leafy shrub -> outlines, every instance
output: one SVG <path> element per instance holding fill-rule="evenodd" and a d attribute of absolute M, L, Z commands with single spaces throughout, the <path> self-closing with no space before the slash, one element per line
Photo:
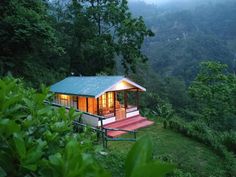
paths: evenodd
<path fill-rule="evenodd" d="M 192 177 L 192 174 L 188 172 L 183 172 L 182 170 L 178 169 L 177 169 L 172 172 L 174 173 L 169 176 L 172 177 L 172 176 L 175 177 Z"/>
<path fill-rule="evenodd" d="M 32 89 L 25 89 L 20 80 L 6 77 L 0 81 L 0 170 L 1 176 L 23 176 L 27 175 L 34 176 L 65 176 L 69 177 L 78 176 L 88 176 L 86 169 L 95 176 L 107 176 L 107 173 L 85 152 L 92 152 L 93 148 L 89 135 L 81 134 L 74 134 L 72 131 L 72 121 L 79 115 L 72 109 L 67 111 L 63 108 L 55 108 L 44 104 L 44 100 L 49 99 L 48 89 L 42 87 L 42 91 L 38 93 Z"/>
<path fill-rule="evenodd" d="M 44 104 L 44 100 L 51 99 L 47 89 L 43 87 L 41 92 L 37 93 L 34 89 L 25 89 L 20 80 L 6 77 L 0 81 L 0 177 L 11 176 L 41 176 L 45 177 L 49 176 L 58 177 L 75 177 L 79 176 L 88 177 L 108 177 L 111 175 L 105 170 L 95 161 L 93 157 L 95 149 L 92 143 L 94 134 L 90 135 L 89 129 L 85 130 L 84 133 L 73 133 L 72 121 L 79 116 L 72 108 L 68 112 L 63 108 L 55 108 Z M 175 167 L 167 163 L 152 160 L 152 145 L 150 137 L 143 137 L 134 145 L 128 155 L 125 165 L 125 177 L 141 177 L 145 175 L 149 177 L 162 177 Z"/>
<path fill-rule="evenodd" d="M 223 132 L 220 136 L 220 140 L 222 144 L 226 146 L 228 150 L 234 152 L 236 155 L 236 132 L 232 131 L 228 131 L 230 132 Z"/>
<path fill-rule="evenodd" d="M 235 145 L 235 134 L 233 133 L 225 133 L 223 134 L 219 132 L 215 131 L 214 131 L 207 126 L 203 122 L 197 121 L 189 123 L 187 123 L 182 119 L 176 117 L 169 120 L 169 127 L 174 130 L 183 134 L 184 135 L 195 139 L 202 143 L 203 143 L 211 147 L 215 152 L 221 156 L 226 159 L 227 162 L 225 166 L 228 170 L 230 176 L 236 172 L 235 169 L 236 162 L 233 154 L 227 151 L 227 149 L 232 149 Z"/>

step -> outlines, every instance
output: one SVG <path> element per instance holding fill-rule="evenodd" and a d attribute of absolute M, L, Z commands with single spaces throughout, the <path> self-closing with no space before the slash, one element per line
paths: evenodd
<path fill-rule="evenodd" d="M 131 121 L 135 119 L 144 118 L 142 116 L 138 115 L 139 116 L 128 117 L 130 118 L 125 118 L 121 120 L 116 121 L 111 123 L 109 123 L 103 126 L 109 126 L 116 125 L 116 124 L 128 121 Z"/>
<path fill-rule="evenodd" d="M 118 128 L 132 124 L 137 123 L 141 121 L 146 120 L 146 118 L 140 117 L 131 117 L 133 118 L 128 118 L 118 121 L 105 125 L 103 126 L 106 128 Z"/>
<path fill-rule="evenodd" d="M 143 118 L 143 119 L 136 121 L 128 123 L 130 124 L 123 125 L 116 127 L 119 129 L 120 128 L 121 129 L 125 129 L 127 127 L 135 125 L 149 120 L 145 119 L 147 118 Z"/>
<path fill-rule="evenodd" d="M 155 122 L 150 121 L 147 121 L 134 125 L 128 127 L 124 127 L 123 129 L 128 130 L 137 130 L 137 129 L 146 127 L 151 125 Z M 113 137 L 117 137 L 123 134 L 125 134 L 128 132 L 120 131 L 109 131 L 108 134 L 108 136 Z"/>
<path fill-rule="evenodd" d="M 144 121 L 131 125 L 124 127 L 121 129 L 128 130 L 137 130 L 137 129 L 146 127 L 151 125 L 155 123 L 153 121 L 145 120 Z M 108 131 L 107 135 L 110 137 L 117 137 L 123 134 L 125 134 L 128 132 L 120 131 Z"/>

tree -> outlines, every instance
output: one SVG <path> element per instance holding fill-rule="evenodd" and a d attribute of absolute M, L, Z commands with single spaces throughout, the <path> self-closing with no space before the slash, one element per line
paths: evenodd
<path fill-rule="evenodd" d="M 141 17 L 137 18 L 133 18 L 128 8 L 128 4 L 127 0 L 84 0 L 82 1 L 74 0 L 69 3 L 66 12 L 67 16 L 65 23 L 66 32 L 70 35 L 72 40 L 67 49 L 70 57 L 70 72 L 75 72 L 76 74 L 93 75 L 100 72 L 105 72 L 109 74 L 114 73 L 115 57 L 121 57 L 121 62 L 127 74 L 130 70 L 135 71 L 135 67 L 137 62 L 146 60 L 147 58 L 141 52 L 141 46 L 146 36 L 151 36 L 154 34 L 149 30 L 147 29 L 143 20 Z"/>
<path fill-rule="evenodd" d="M 24 75 L 25 70 L 27 70 L 27 62 L 35 60 L 39 63 L 43 60 L 45 64 L 47 57 L 51 53 L 55 53 L 59 54 L 62 49 L 57 44 L 57 39 L 55 35 L 55 32 L 51 25 L 49 21 L 49 17 L 47 11 L 47 2 L 40 0 L 4 0 L 0 2 L 0 24 L 1 28 L 0 33 L 0 58 L 1 74 L 5 74 L 9 71 L 16 75 Z"/>
<path fill-rule="evenodd" d="M 195 100 L 196 106 L 197 106 L 196 111 L 202 114 L 206 123 L 210 126 L 216 128 L 224 129 L 228 129 L 235 128 L 236 108 L 235 102 L 236 102 L 235 92 L 236 86 L 236 79 L 235 75 L 229 74 L 226 69 L 227 69 L 227 65 L 216 62 L 202 62 L 200 71 L 195 80 L 189 88 L 189 92 L 191 97 Z"/>

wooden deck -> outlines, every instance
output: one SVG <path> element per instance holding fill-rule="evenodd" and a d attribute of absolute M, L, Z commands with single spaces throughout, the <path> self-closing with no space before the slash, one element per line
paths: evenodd
<path fill-rule="evenodd" d="M 120 129 L 127 130 L 136 130 L 140 128 L 146 127 L 151 125 L 155 123 L 154 122 L 146 119 L 146 118 L 139 115 L 137 116 L 136 116 L 128 118 L 111 123 L 104 126 L 106 128 Z M 123 131 L 108 131 L 107 134 L 110 137 L 117 137 L 121 135 L 127 133 Z"/>

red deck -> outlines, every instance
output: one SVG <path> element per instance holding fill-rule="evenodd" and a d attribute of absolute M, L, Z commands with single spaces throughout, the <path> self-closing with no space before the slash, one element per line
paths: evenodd
<path fill-rule="evenodd" d="M 106 128 L 120 129 L 127 130 L 136 130 L 140 128 L 146 127 L 151 125 L 155 122 L 147 120 L 146 118 L 139 115 L 137 116 L 133 116 L 135 117 L 128 118 L 111 123 L 104 126 Z M 117 137 L 121 135 L 127 133 L 123 131 L 108 131 L 107 134 L 110 137 Z"/>

